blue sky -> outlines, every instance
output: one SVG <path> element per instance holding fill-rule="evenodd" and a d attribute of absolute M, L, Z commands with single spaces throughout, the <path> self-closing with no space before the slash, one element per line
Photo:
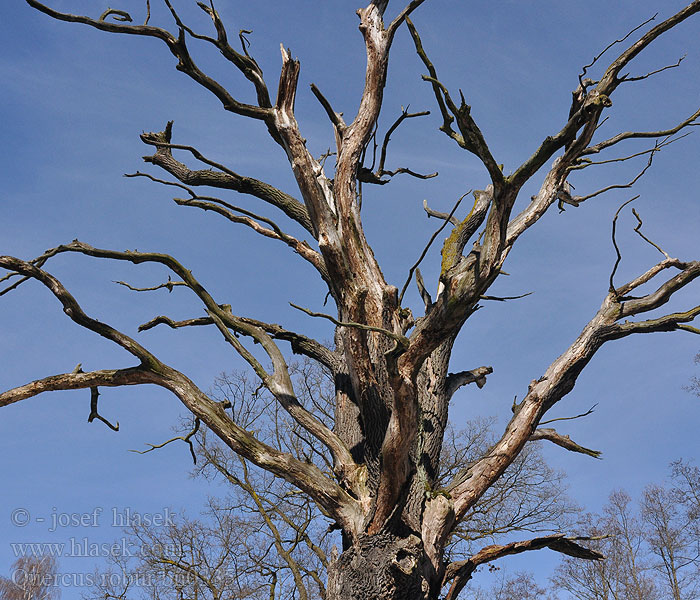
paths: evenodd
<path fill-rule="evenodd" d="M 283 247 L 213 216 L 173 205 L 171 190 L 121 174 L 146 169 L 139 157 L 151 151 L 138 140 L 141 131 L 157 131 L 174 119 L 174 141 L 192 145 L 243 174 L 263 179 L 294 194 L 293 182 L 281 152 L 259 125 L 222 112 L 216 100 L 174 69 L 173 57 L 156 40 L 130 39 L 54 21 L 16 0 L 5 5 L 0 26 L 0 73 L 4 88 L 0 101 L 4 155 L 0 253 L 29 258 L 74 237 L 100 247 L 165 251 L 186 263 L 221 303 L 230 303 L 236 313 L 282 323 L 323 340 L 332 336 L 327 325 L 290 309 L 288 301 L 320 310 L 325 292 L 317 276 Z M 0 480 L 0 573 L 7 573 L 14 558 L 11 542 L 110 541 L 122 535 L 110 522 L 111 509 L 156 513 L 168 507 L 196 512 L 212 489 L 188 478 L 189 454 L 182 444 L 143 456 L 128 451 L 168 439 L 182 412 L 176 400 L 157 388 L 103 389 L 101 412 L 122 426 L 118 434 L 88 419 L 88 391 L 49 393 L 3 409 L 0 415 Z M 491 364 L 495 370 L 484 390 L 466 389 L 453 400 L 452 417 L 456 425 L 477 415 L 494 415 L 504 424 L 514 395 L 520 395 L 568 345 L 600 306 L 614 259 L 610 238 L 610 221 L 620 203 L 639 192 L 637 207 L 649 236 L 678 258 L 698 259 L 700 138 L 695 134 L 662 151 L 636 189 L 610 193 L 560 214 L 552 212 L 518 242 L 495 294 L 535 293 L 517 302 L 487 304 L 465 328 L 455 348 L 453 371 Z M 608 43 L 660 10 L 659 20 L 682 8 L 686 2 L 541 0 L 536 3 L 428 0 L 413 17 L 442 81 L 452 90 L 462 89 L 495 156 L 508 173 L 563 124 L 580 68 Z M 560 428 L 581 444 L 604 451 L 602 462 L 546 447 L 549 462 L 568 471 L 571 495 L 589 510 L 600 508 L 611 489 L 625 487 L 633 496 L 649 482 L 663 480 L 670 460 L 698 457 L 699 400 L 682 389 L 698 369 L 693 363 L 700 338 L 679 333 L 641 336 L 611 343 L 602 349 L 553 416 L 575 415 L 598 403 L 595 414 Z M 352 2 L 218 3 L 232 31 L 252 28 L 252 49 L 273 88 L 279 72 L 279 43 L 291 48 L 303 65 L 296 112 L 310 147 L 319 155 L 333 143 L 329 124 L 307 87 L 314 81 L 340 111 L 353 115 L 363 80 L 364 50 Z M 421 210 L 424 197 L 436 209 L 447 210 L 466 190 L 487 185 L 484 168 L 437 131 L 436 115 L 409 123 L 396 133 L 387 164 L 441 174 L 432 182 L 397 178 L 391 185 L 366 191 L 363 224 L 388 279 L 399 286 L 437 224 Z M 86 370 L 129 366 L 131 357 L 71 323 L 45 290 L 30 282 L 0 300 L 0 388 L 7 389 L 50 374 L 70 371 L 79 361 Z M 670 127 L 695 111 L 700 103 L 700 20 L 697 16 L 666 35 L 632 64 L 632 73 L 644 73 L 687 56 L 681 67 L 619 89 L 602 134 Z M 61 256 L 49 264 L 90 314 L 136 336 L 136 326 L 160 313 L 183 319 L 202 314 L 198 304 L 181 291 L 134 295 L 112 281 L 151 286 L 165 280 L 159 269 L 111 264 L 78 256 Z M 155 330 L 138 335 L 144 344 L 207 390 L 220 372 L 243 367 L 215 332 Z M 405 29 L 395 43 L 380 131 L 386 128 L 407 104 L 413 110 L 436 109 Z M 634 275 L 657 261 L 655 251 L 632 233 L 633 219 L 627 211 L 621 219 L 619 239 L 625 256 L 618 277 Z M 572 177 L 578 194 L 630 179 L 643 162 Z M 98 527 L 49 529 L 51 514 L 89 514 L 102 507 Z M 251 91 L 211 53 L 202 53 L 201 62 L 246 100 Z M 98 15 L 105 8 L 91 0 L 54 0 L 56 9 Z M 428 286 L 434 289 L 439 255 L 435 249 L 421 266 Z M 97 561 L 64 557 L 63 571 L 90 572 Z M 542 555 L 530 555 L 513 562 L 513 569 L 549 563 Z M 697 286 L 686 291 L 671 308 L 697 305 Z M 26 508 L 32 521 L 22 528 L 12 524 L 11 513 Z M 141 15 L 141 1 L 127 0 L 120 7 Z M 234 197 L 242 205 L 265 213 L 253 200 Z M 64 589 L 63 599 L 80 598 L 80 588 Z M 416 311 L 420 301 L 412 287 L 407 299 Z"/>

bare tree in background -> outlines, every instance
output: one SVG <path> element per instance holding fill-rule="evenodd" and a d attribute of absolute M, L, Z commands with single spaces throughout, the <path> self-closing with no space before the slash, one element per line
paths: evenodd
<path fill-rule="evenodd" d="M 644 319 L 640 315 L 659 308 L 700 275 L 700 262 L 672 257 L 637 228 L 639 235 L 659 251 L 661 261 L 624 283 L 616 272 L 622 254 L 613 235 L 618 258 L 597 311 L 568 348 L 542 374 L 535 374 L 522 400 L 513 403 L 511 419 L 496 442 L 441 482 L 440 464 L 450 399 L 458 389 L 473 382 L 482 387 L 492 368 L 465 364 L 449 373 L 450 354 L 459 332 L 485 299 L 521 236 L 555 206 L 576 205 L 614 188 L 630 188 L 648 168 L 655 153 L 686 128 L 698 124 L 699 109 L 666 128 L 652 131 L 623 131 L 601 140 L 599 127 L 618 89 L 655 74 L 632 76 L 633 60 L 660 37 L 700 11 L 700 0 L 655 25 L 647 23 L 601 52 L 581 72 L 560 129 L 543 133 L 543 140 L 513 172 L 506 174 L 477 124 L 478 112 L 451 91 L 456 83 L 442 81 L 409 17 L 426 1 L 412 0 L 388 20 L 388 0 L 374 0 L 357 12 L 366 49 L 366 79 L 356 115 L 347 121 L 316 86 L 311 89 L 328 116 L 335 144 L 335 166 L 310 154 L 294 112 L 300 64 L 284 47 L 277 89 L 271 90 L 244 37 L 234 44 L 212 1 L 196 3 L 213 21 L 210 34 L 194 31 L 181 17 L 184 3 L 147 1 L 140 21 L 123 9 L 110 9 L 91 17 L 61 12 L 37 0 L 25 2 L 53 19 L 87 25 L 101 31 L 160 39 L 177 61 L 177 69 L 213 94 L 228 112 L 257 122 L 278 146 L 297 183 L 296 196 L 233 170 L 186 144 L 173 142 L 172 122 L 162 131 L 141 136 L 154 152 L 145 161 L 167 172 L 175 181 L 140 173 L 134 174 L 180 188 L 188 198 L 175 200 L 184 207 L 206 210 L 288 246 L 323 279 L 335 308 L 332 315 L 301 309 L 336 325 L 333 349 L 290 329 L 242 315 L 209 292 L 184 264 L 164 253 L 102 249 L 77 240 L 56 247 L 31 261 L 2 255 L 0 266 L 7 270 L 1 295 L 32 279 L 47 287 L 73 322 L 113 342 L 135 358 L 133 367 L 85 372 L 81 370 L 46 377 L 0 394 L 0 405 L 7 405 L 50 390 L 91 389 L 90 420 L 105 420 L 98 412 L 99 387 L 154 384 L 171 391 L 228 451 L 300 490 L 343 534 L 342 553 L 328 560 L 325 595 L 327 599 L 394 598 L 455 599 L 478 567 L 506 555 L 543 548 L 596 560 L 602 556 L 561 533 L 475 549 L 469 557 L 452 561 L 447 550 L 456 533 L 463 536 L 480 503 L 533 440 L 546 440 L 572 451 L 597 455 L 551 427 L 540 427 L 550 409 L 572 390 L 580 373 L 604 343 L 638 333 L 697 329 L 688 325 L 700 312 L 700 305 Z M 424 314 L 415 317 L 403 302 L 405 289 L 387 281 L 365 236 L 361 219 L 363 186 L 387 184 L 396 175 L 427 177 L 405 167 L 391 170 L 385 161 L 390 132 L 418 114 L 404 112 L 372 153 L 386 83 L 389 55 L 396 33 L 407 26 L 437 103 L 442 131 L 453 144 L 479 158 L 490 183 L 474 193 L 473 207 L 437 215 L 450 233 L 442 245 L 441 273 L 430 294 L 416 263 L 409 269 L 424 302 Z M 264 387 L 314 447 L 323 446 L 330 457 L 326 470 L 291 453 L 283 441 L 261 439 L 182 373 L 162 361 L 136 339 L 86 314 L 74 296 L 45 268 L 54 256 L 75 253 L 108 260 L 160 264 L 169 274 L 168 282 L 156 287 L 184 288 L 201 300 L 203 314 L 181 322 L 160 315 L 139 328 L 210 326 L 251 366 Z M 569 176 L 607 161 L 594 158 L 615 151 L 625 141 L 659 140 L 609 161 L 647 154 L 649 162 L 633 180 L 573 196 Z M 284 343 L 330 370 L 334 384 L 333 410 L 327 422 L 299 399 L 282 347 Z M 254 104 L 207 73 L 189 51 L 196 44 L 211 46 L 246 79 L 255 97 Z M 247 194 L 279 210 L 285 225 L 197 191 L 201 185 Z M 522 190 L 547 164 L 534 195 L 515 209 Z M 307 240 L 287 233 L 287 223 L 300 227 Z M 265 365 L 249 345 L 257 343 L 266 355 Z M 174 31 L 152 23 L 167 17 Z M 194 158 L 208 169 L 197 169 L 184 162 Z"/>
<path fill-rule="evenodd" d="M 557 600 L 557 598 L 537 584 L 532 574 L 524 572 L 519 572 L 512 575 L 501 574 L 499 581 L 487 590 L 477 588 L 466 596 L 466 600 Z"/>
<path fill-rule="evenodd" d="M 57 562 L 54 557 L 46 556 L 21 556 L 11 566 L 11 574 L 9 578 L 0 577 L 0 599 L 5 600 L 57 600 L 60 596 L 60 589 L 56 583 Z"/>
<path fill-rule="evenodd" d="M 693 392 L 700 397 L 700 378 L 696 377 L 693 377 L 692 382 L 688 389 Z M 700 352 L 695 358 L 696 364 L 700 364 Z"/>
<path fill-rule="evenodd" d="M 642 501 L 642 517 L 645 527 L 646 538 L 652 555 L 651 564 L 659 576 L 666 596 L 676 600 L 693 600 L 700 597 L 700 469 L 686 463 L 679 462 L 674 465 L 674 474 L 679 486 L 669 490 L 657 484 L 646 487 Z"/>
<path fill-rule="evenodd" d="M 646 488 L 641 499 L 639 510 L 635 510 L 631 499 L 626 493 L 618 491 L 612 494 L 601 516 L 588 515 L 580 525 L 580 533 L 600 539 L 588 543 L 592 548 L 606 555 L 606 561 L 584 562 L 568 557 L 563 560 L 553 580 L 555 586 L 582 600 L 696 600 L 700 595 L 700 470 L 690 463 L 679 461 L 673 465 L 672 486 L 651 485 Z"/>
<path fill-rule="evenodd" d="M 596 539 L 590 546 L 605 555 L 605 561 L 583 563 L 574 559 L 563 559 L 552 581 L 556 588 L 566 591 L 573 597 L 583 600 L 610 600 L 621 598 L 628 600 L 654 600 L 661 597 L 651 573 L 642 522 L 631 506 L 632 500 L 625 492 L 618 491 L 611 494 L 602 516 L 586 515 L 579 526 L 585 534 Z"/>

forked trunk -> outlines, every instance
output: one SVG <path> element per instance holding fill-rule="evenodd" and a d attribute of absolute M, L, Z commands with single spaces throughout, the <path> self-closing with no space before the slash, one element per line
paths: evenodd
<path fill-rule="evenodd" d="M 379 498 L 374 506 L 371 521 L 381 523 L 379 531 L 362 534 L 347 544 L 342 554 L 330 563 L 328 571 L 327 600 L 400 600 L 438 600 L 441 584 L 441 543 L 437 532 L 429 539 L 421 540 L 425 517 L 426 503 L 438 480 L 440 449 L 446 425 L 449 396 L 445 385 L 453 338 L 448 338 L 426 361 L 417 378 L 417 409 L 408 476 L 393 493 L 393 499 L 383 498 L 388 504 L 381 507 Z M 359 416 L 359 407 L 354 419 L 340 411 L 341 407 L 351 408 L 353 404 L 348 401 L 339 402 L 336 409 L 344 417 L 335 421 L 345 426 L 335 429 L 351 446 L 359 441 L 363 449 L 362 460 L 368 467 L 367 485 L 376 497 L 383 471 L 389 462 L 381 454 L 382 442 L 387 430 L 387 419 L 371 409 L 370 398 L 376 407 L 385 407 L 387 416 L 393 400 L 393 389 L 377 384 L 389 379 L 384 358 L 385 348 L 380 345 L 367 360 L 375 367 L 371 378 L 366 370 L 359 379 L 361 383 L 374 382 L 355 394 L 365 399 L 360 404 L 365 418 Z M 346 339 L 336 336 L 343 350 L 347 350 L 357 332 L 351 331 Z M 375 518 L 380 511 L 384 516 L 380 521 Z M 345 540 L 351 540 L 350 532 L 345 532 Z"/>

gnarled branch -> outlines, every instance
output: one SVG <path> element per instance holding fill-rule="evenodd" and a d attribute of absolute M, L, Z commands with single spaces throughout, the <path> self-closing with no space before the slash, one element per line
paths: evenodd
<path fill-rule="evenodd" d="M 177 69 L 187 75 L 199 84 L 214 94 L 221 102 L 225 110 L 251 118 L 267 121 L 271 120 L 271 110 L 267 107 L 263 107 L 251 105 L 237 101 L 222 85 L 201 71 L 192 58 L 186 43 L 185 29 L 181 27 L 177 37 L 164 29 L 148 25 L 130 25 L 61 12 L 48 7 L 37 0 L 25 0 L 30 6 L 51 17 L 61 21 L 85 24 L 106 32 L 151 37 L 159 39 L 165 43 L 170 51 L 178 60 Z"/>
<path fill-rule="evenodd" d="M 428 179 L 437 177 L 438 173 L 423 174 L 415 172 L 410 169 L 401 167 L 394 170 L 386 170 L 385 165 L 387 152 L 392 133 L 397 129 L 404 120 L 429 115 L 430 111 L 423 111 L 415 113 L 409 113 L 407 108 L 402 110 L 401 114 L 389 128 L 386 133 L 383 140 L 380 152 L 379 164 L 375 170 L 376 150 L 376 141 L 374 147 L 374 153 L 372 165 L 368 168 L 362 168 L 358 175 L 359 180 L 363 182 L 381 185 L 388 183 L 393 176 L 402 173 L 407 174 L 419 179 Z M 390 179 L 381 179 L 387 175 Z"/>
<path fill-rule="evenodd" d="M 476 383 L 478 388 L 483 388 L 486 383 L 486 376 L 494 372 L 492 367 L 481 366 L 475 369 L 454 373 L 450 373 L 446 379 L 445 383 L 446 389 L 446 395 L 448 399 L 452 397 L 457 390 L 465 385 L 472 383 Z"/>
<path fill-rule="evenodd" d="M 530 441 L 546 440 L 566 449 L 573 452 L 585 454 L 596 458 L 600 458 L 602 453 L 599 451 L 589 449 L 582 446 L 571 440 L 569 436 L 560 434 L 552 428 L 539 428 L 534 431 L 530 437 Z"/>
<path fill-rule="evenodd" d="M 150 383 L 155 383 L 154 378 L 146 368 L 140 366 L 124 369 L 102 370 L 87 372 L 73 372 L 50 376 L 32 382 L 0 393 L 0 406 L 4 406 L 50 391 L 96 388 L 97 386 L 112 387 Z"/>
<path fill-rule="evenodd" d="M 208 186 L 223 189 L 229 189 L 244 194 L 251 195 L 278 208 L 313 235 L 313 229 L 308 212 L 304 204 L 273 186 L 257 179 L 240 175 L 227 167 L 202 155 L 197 149 L 189 145 L 171 144 L 173 122 L 169 121 L 162 132 L 145 133 L 140 136 L 143 142 L 156 148 L 155 154 L 144 157 L 144 161 L 161 167 L 185 185 L 196 186 Z M 175 159 L 172 154 L 172 149 L 180 149 L 191 153 L 196 159 L 217 170 L 192 170 L 183 163 Z"/>
<path fill-rule="evenodd" d="M 193 414 L 207 424 L 232 450 L 266 470 L 286 479 L 306 492 L 348 531 L 359 532 L 362 521 L 362 511 L 358 503 L 337 484 L 325 476 L 317 467 L 298 460 L 259 441 L 252 434 L 231 421 L 220 406 L 209 398 L 186 376 L 165 364 L 131 338 L 115 329 L 88 316 L 74 298 L 56 278 L 32 264 L 10 256 L 0 256 L 0 266 L 36 280 L 49 289 L 62 305 L 65 313 L 77 324 L 100 335 L 122 347 L 141 361 L 139 367 L 114 371 L 102 371 L 83 373 L 78 369 L 71 373 L 45 378 L 0 394 L 0 407 L 43 392 L 62 389 L 154 383 L 173 392 Z M 166 255 L 103 250 L 75 241 L 68 245 L 55 248 L 52 255 L 62 252 L 77 252 L 93 256 L 135 262 L 158 262 L 169 267 L 182 277 L 206 305 L 214 302 L 204 288 L 174 259 Z M 328 430 L 326 439 L 337 452 L 336 469 L 349 480 L 351 489 L 362 483 L 362 479 L 357 477 L 358 468 L 340 441 Z M 304 409 L 296 410 L 292 406 L 291 415 L 310 425 L 315 433 L 323 432 L 324 425 L 313 423 L 304 413 Z M 272 393 L 276 392 L 280 402 L 291 403 L 292 399 L 280 398 L 280 382 L 274 379 Z M 248 335 L 257 334 L 247 325 L 240 330 Z M 259 335 L 260 342 L 270 350 L 268 339 Z M 219 314 L 228 314 L 214 304 Z M 230 325 L 235 326 L 235 321 L 228 319 Z M 210 308 L 210 315 L 216 312 Z"/>
<path fill-rule="evenodd" d="M 631 139 L 658 138 L 674 135 L 686 127 L 691 127 L 700 125 L 697 120 L 700 116 L 700 109 L 671 129 L 643 132 L 624 132 L 589 147 L 582 151 L 581 156 L 597 153 L 624 140 Z"/>
<path fill-rule="evenodd" d="M 91 389 L 91 395 L 90 412 L 88 418 L 88 423 L 90 423 L 97 419 L 102 422 L 114 431 L 119 431 L 119 422 L 114 425 L 100 414 L 99 415 L 98 408 L 99 390 L 97 386 L 93 386 Z"/>
<path fill-rule="evenodd" d="M 423 76 L 423 80 L 430 83 L 437 101 L 443 120 L 440 130 L 450 137 L 462 148 L 470 152 L 479 158 L 486 168 L 496 189 L 500 189 L 505 182 L 501 167 L 497 163 L 492 154 L 481 131 L 471 115 L 471 107 L 467 104 L 460 90 L 461 101 L 459 107 L 453 100 L 447 88 L 438 78 L 436 69 L 428 57 L 416 28 L 407 17 L 406 22 L 418 55 L 428 71 L 429 76 Z M 459 132 L 455 132 L 451 125 L 456 122 Z"/>
<path fill-rule="evenodd" d="M 566 555 L 589 560 L 603 560 L 605 556 L 576 542 L 595 540 L 591 537 L 567 537 L 563 534 L 556 534 L 508 544 L 487 546 L 467 560 L 455 562 L 448 565 L 443 581 L 443 585 L 453 581 L 445 600 L 456 600 L 459 594 L 471 577 L 478 566 L 496 560 L 505 556 L 517 554 L 528 551 L 547 548 Z"/>

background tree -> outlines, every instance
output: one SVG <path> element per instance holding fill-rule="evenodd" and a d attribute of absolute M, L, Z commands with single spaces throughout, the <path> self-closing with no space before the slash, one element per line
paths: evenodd
<path fill-rule="evenodd" d="M 60 589 L 56 583 L 57 561 L 53 556 L 22 556 L 17 559 L 12 566 L 10 578 L 0 577 L 0 597 L 4 600 L 54 600 L 60 597 Z"/>
<path fill-rule="evenodd" d="M 537 599 L 556 600 L 556 597 L 537 584 L 532 574 L 525 572 L 519 572 L 509 576 L 501 574 L 499 581 L 487 590 L 481 588 L 477 588 L 472 591 L 465 597 L 471 600 L 485 600 L 489 599 L 498 600 L 533 600 Z"/>
<path fill-rule="evenodd" d="M 690 390 L 693 391 L 698 395 L 700 395 L 700 378 L 697 377 L 693 377 L 691 385 L 689 387 Z M 695 360 L 696 364 L 700 364 L 700 354 L 696 355 Z"/>
<path fill-rule="evenodd" d="M 584 600 L 634 599 L 647 600 L 671 598 L 675 600 L 691 600 L 700 597 L 700 539 L 698 528 L 698 488 L 700 469 L 689 463 L 680 461 L 673 464 L 672 486 L 650 485 L 645 489 L 637 510 L 626 493 L 620 491 L 612 493 L 602 515 L 588 515 L 579 527 L 582 534 L 600 538 L 593 543 L 593 547 L 606 555 L 607 559 L 593 564 L 565 558 L 558 569 L 553 581 L 556 587 Z"/>
<path fill-rule="evenodd" d="M 670 490 L 658 485 L 647 486 L 642 501 L 642 517 L 645 527 L 646 538 L 651 554 L 651 565 L 658 573 L 662 582 L 661 586 L 666 595 L 676 600 L 682 600 L 700 597 L 700 538 L 699 534 L 700 516 L 698 497 L 700 490 L 700 469 L 686 463 L 679 462 L 674 465 L 674 476 L 678 486 Z"/>
<path fill-rule="evenodd" d="M 591 600 L 620 598 L 642 600 L 652 600 L 660 597 L 654 579 L 651 575 L 641 519 L 632 511 L 631 499 L 626 493 L 619 491 L 611 495 L 602 515 L 586 515 L 579 527 L 589 536 L 599 538 L 594 543 L 595 549 L 606 556 L 606 560 L 591 564 L 581 564 L 575 560 L 563 560 L 552 581 L 558 589 L 566 591 L 574 597 Z"/>
<path fill-rule="evenodd" d="M 471 464 L 465 465 L 444 488 L 436 487 L 449 401 L 456 389 L 471 382 L 483 385 L 489 366 L 449 373 L 449 361 L 456 336 L 482 300 L 495 299 L 489 293 L 516 241 L 554 205 L 578 204 L 611 188 L 573 197 L 568 179 L 571 173 L 598 164 L 587 158 L 629 139 L 660 138 L 655 146 L 643 150 L 650 158 L 670 141 L 668 137 L 695 123 L 697 112 L 667 130 L 622 133 L 594 141 L 613 93 L 622 85 L 648 77 L 623 74 L 631 61 L 657 38 L 700 10 L 697 2 L 640 35 L 593 80 L 586 77 L 588 69 L 601 66 L 600 56 L 581 73 L 567 121 L 508 176 L 496 160 L 463 97 L 457 102 L 439 79 L 414 27 L 409 27 L 443 120 L 441 131 L 481 161 L 492 183 L 476 193 L 470 213 L 437 215 L 453 230 L 444 245 L 435 301 L 414 268 L 426 315 L 416 320 L 402 303 L 404 291 L 386 282 L 364 235 L 360 217 L 363 185 L 381 184 L 400 172 L 385 169 L 385 144 L 379 144 L 376 163 L 365 162 L 382 104 L 389 50 L 397 31 L 422 1 L 415 1 L 384 22 L 388 2 L 374 2 L 359 12 L 368 57 L 366 82 L 356 118 L 347 124 L 322 93 L 314 89 L 335 130 L 337 160 L 332 178 L 307 148 L 293 112 L 299 65 L 286 50 L 275 102 L 243 38 L 241 53 L 231 46 L 222 21 L 212 5 L 199 4 L 214 23 L 215 37 L 204 36 L 189 28 L 169 2 L 165 2 L 178 34 L 151 25 L 150 2 L 144 25 L 134 25 L 131 14 L 110 9 L 96 19 L 59 12 L 33 0 L 27 3 L 54 18 L 87 24 L 98 29 L 156 38 L 178 59 L 178 69 L 212 92 L 228 111 L 261 122 L 289 159 L 302 202 L 269 185 L 243 176 L 187 146 L 172 144 L 172 126 L 142 137 L 156 152 L 147 161 L 167 170 L 190 197 L 177 203 L 214 212 L 289 246 L 318 271 L 336 305 L 336 316 L 324 315 L 338 326 L 333 350 L 280 326 L 236 315 L 231 307 L 218 303 L 191 271 L 167 254 L 99 249 L 78 241 L 56 247 L 31 262 L 2 256 L 0 264 L 8 270 L 9 290 L 32 278 L 53 292 L 71 320 L 117 344 L 138 359 L 135 367 L 86 372 L 79 369 L 33 382 L 0 395 L 3 405 L 49 390 L 91 388 L 90 420 L 103 420 L 98 410 L 99 387 L 154 383 L 174 393 L 229 449 L 303 490 L 344 533 L 343 554 L 329 565 L 328 597 L 436 597 L 445 584 L 454 598 L 479 565 L 504 555 L 544 547 L 596 559 L 600 556 L 559 534 L 481 549 L 467 559 L 447 564 L 445 551 L 453 532 L 532 440 L 546 439 L 573 451 L 596 454 L 550 428 L 538 428 L 546 412 L 571 390 L 579 374 L 603 343 L 635 333 L 687 329 L 700 306 L 635 321 L 634 316 L 660 308 L 700 273 L 700 263 L 673 259 L 654 244 L 665 259 L 621 285 L 617 274 L 621 254 L 614 236 L 618 257 L 602 307 L 571 346 L 537 379 L 533 379 L 523 400 L 513 404 L 513 416 L 501 437 Z M 162 287 L 188 287 L 204 305 L 206 316 L 180 321 L 160 316 L 141 327 L 213 325 L 254 370 L 274 398 L 305 431 L 327 448 L 333 459 L 333 478 L 317 467 L 263 441 L 237 423 L 189 379 L 122 332 L 88 316 L 61 282 L 42 268 L 52 257 L 66 253 L 165 266 L 175 276 Z M 336 392 L 332 430 L 298 400 L 279 341 L 291 342 L 292 349 L 322 363 L 332 372 Z M 245 103 L 201 69 L 187 46 L 197 41 L 214 46 L 254 86 L 255 103 Z M 200 184 L 248 193 L 281 210 L 314 240 L 311 245 L 284 231 L 274 221 L 194 191 Z M 526 183 L 561 151 L 531 201 L 515 204 Z M 184 150 L 216 170 L 194 170 L 173 157 L 173 150 Z M 243 344 L 246 337 L 260 344 L 266 359 Z M 653 280 L 663 280 L 651 292 L 639 289 Z M 619 186 L 630 187 L 646 169 Z"/>

